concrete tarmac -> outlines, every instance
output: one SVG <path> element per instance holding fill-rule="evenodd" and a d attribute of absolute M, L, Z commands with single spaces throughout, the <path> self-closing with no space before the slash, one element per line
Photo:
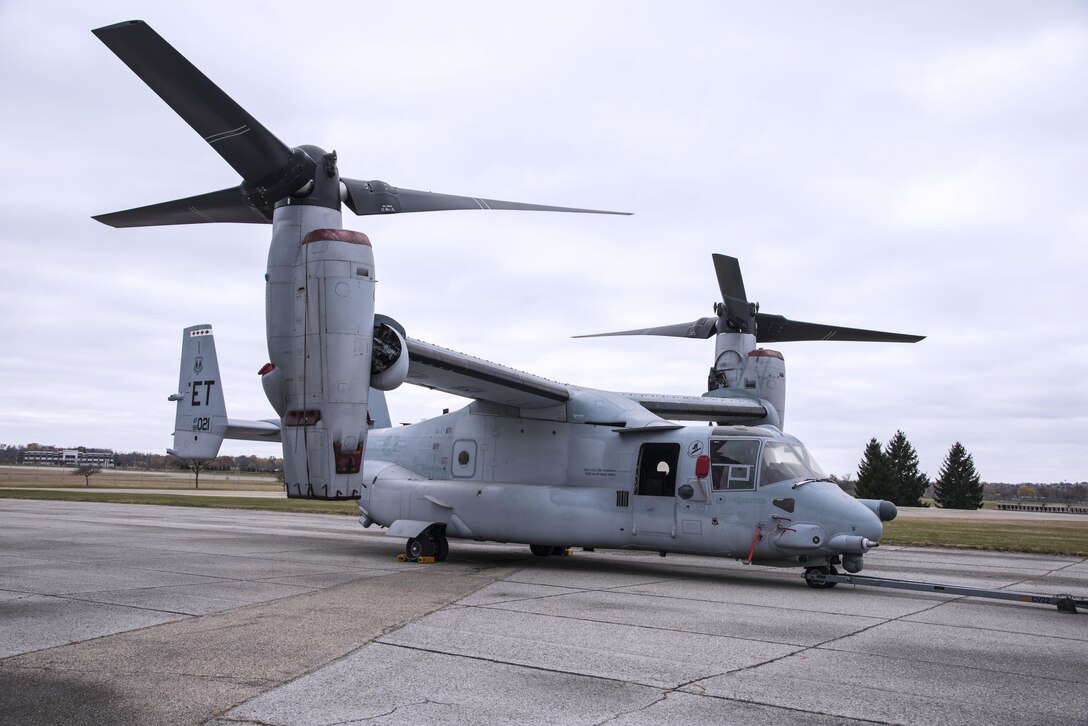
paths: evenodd
<path fill-rule="evenodd" d="M 363 529 L 349 517 L 88 503 L 0 500 L 0 724 L 154 724 L 525 723 L 909 724 L 1088 723 L 1088 613 L 1065 615 L 1051 607 L 866 588 L 809 589 L 796 570 L 773 570 L 706 558 L 603 551 L 566 557 L 533 558 L 524 546 L 452 542 L 449 561 L 435 566 L 396 562 L 404 542 Z M 1088 561 L 1078 558 L 886 547 L 867 555 L 866 574 L 1037 592 L 1088 595 Z"/>

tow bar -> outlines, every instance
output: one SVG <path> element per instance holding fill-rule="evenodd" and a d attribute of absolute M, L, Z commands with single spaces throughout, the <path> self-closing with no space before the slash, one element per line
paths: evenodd
<path fill-rule="evenodd" d="M 1078 607 L 1088 609 L 1088 599 L 1065 594 L 1051 595 L 1026 593 L 1006 590 L 979 588 L 956 585 L 948 585 L 878 577 L 823 572 L 820 568 L 811 568 L 803 574 L 807 582 L 814 587 L 830 587 L 837 583 L 936 593 L 1050 605 L 1056 606 L 1059 612 L 1075 614 Z"/>

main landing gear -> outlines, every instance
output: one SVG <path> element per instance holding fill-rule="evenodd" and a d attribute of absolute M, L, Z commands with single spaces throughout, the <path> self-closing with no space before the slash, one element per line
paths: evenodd
<path fill-rule="evenodd" d="M 405 559 L 412 561 L 434 561 L 441 562 L 446 560 L 449 552 L 449 544 L 444 532 L 431 528 L 423 532 L 417 537 L 407 539 L 405 550 Z"/>
<path fill-rule="evenodd" d="M 552 555 L 553 556 L 568 556 L 569 552 L 569 548 L 560 546 L 530 545 L 530 549 L 533 555 L 541 557 Z"/>

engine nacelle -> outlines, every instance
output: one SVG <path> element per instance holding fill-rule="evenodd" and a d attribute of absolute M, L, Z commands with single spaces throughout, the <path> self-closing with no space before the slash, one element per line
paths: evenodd
<path fill-rule="evenodd" d="M 715 365 L 710 371 L 708 382 L 708 391 L 724 390 L 740 392 L 758 398 L 771 406 L 777 414 L 775 425 L 780 428 L 784 426 L 785 399 L 785 370 L 784 357 L 778 351 L 756 347 L 757 343 L 755 335 L 744 333 L 724 333 L 716 335 L 716 350 Z"/>
<path fill-rule="evenodd" d="M 269 365 L 260 371 L 267 396 L 281 417 L 285 485 L 289 497 L 328 499 L 358 499 L 362 490 L 361 465 L 366 443 L 374 327 L 374 258 L 369 240 L 362 234 L 320 224 L 338 224 L 340 214 L 319 207 L 300 205 L 276 209 L 279 221 L 269 256 L 268 285 Z"/>
<path fill-rule="evenodd" d="M 390 391 L 400 386 L 408 378 L 409 358 L 403 333 L 398 324 L 384 316 L 375 316 L 370 386 L 379 391 Z"/>

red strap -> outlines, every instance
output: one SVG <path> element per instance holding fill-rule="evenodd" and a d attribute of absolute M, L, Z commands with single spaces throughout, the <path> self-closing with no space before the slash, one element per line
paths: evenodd
<path fill-rule="evenodd" d="M 761 525 L 759 525 L 754 536 L 751 549 L 745 564 L 751 564 L 754 554 L 755 548 L 760 536 L 761 530 Z"/>

